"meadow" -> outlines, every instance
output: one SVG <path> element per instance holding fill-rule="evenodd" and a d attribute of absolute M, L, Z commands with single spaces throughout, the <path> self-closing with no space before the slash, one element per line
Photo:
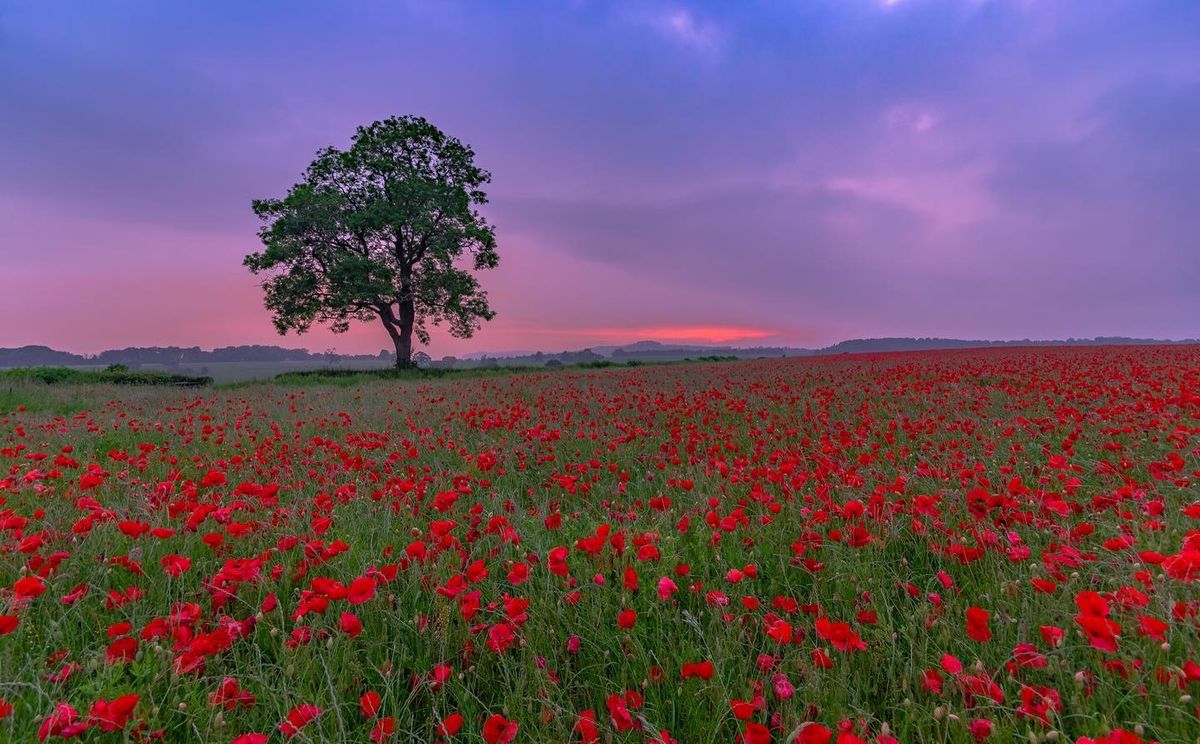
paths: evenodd
<path fill-rule="evenodd" d="M 23 384 L 0 394 L 0 740 L 261 742 L 770 742 L 1197 741 L 1200 652 L 1200 346 L 1012 349 L 847 356 L 527 373 L 475 378 L 187 389 Z"/>

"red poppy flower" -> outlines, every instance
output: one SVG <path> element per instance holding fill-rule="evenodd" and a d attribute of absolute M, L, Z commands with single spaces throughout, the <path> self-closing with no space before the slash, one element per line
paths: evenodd
<path fill-rule="evenodd" d="M 120 731 L 126 727 L 140 699 L 138 694 L 128 694 L 114 699 L 110 701 L 98 700 L 93 703 L 89 711 L 88 720 L 88 725 L 97 727 L 101 730 L 107 732 Z"/>
<path fill-rule="evenodd" d="M 624 695 L 612 694 L 607 696 L 606 703 L 609 712 L 610 720 L 614 728 L 619 732 L 627 731 L 634 728 L 634 720 L 628 708 L 628 704 Z"/>
<path fill-rule="evenodd" d="M 771 744 L 772 738 L 770 730 L 765 726 L 761 724 L 753 722 L 748 722 L 739 737 L 740 744 Z M 797 737 L 796 741 L 801 740 Z"/>
<path fill-rule="evenodd" d="M 359 618 L 354 614 L 347 612 L 342 612 L 339 619 L 339 626 L 342 631 L 353 638 L 357 638 L 363 631 L 363 626 Z"/>
<path fill-rule="evenodd" d="M 288 740 L 296 735 L 313 720 L 321 714 L 322 710 L 313 704 L 303 704 L 293 708 L 287 715 L 285 721 L 278 726 L 280 731 Z"/>
<path fill-rule="evenodd" d="M 568 548 L 561 546 L 553 548 L 549 553 L 547 561 L 548 567 L 551 573 L 557 576 L 564 577 L 569 574 L 569 570 L 566 560 L 569 554 Z"/>
<path fill-rule="evenodd" d="M 125 663 L 129 663 L 133 661 L 136 655 L 139 644 L 137 638 L 125 637 L 114 641 L 106 648 L 106 659 L 109 664 Z"/>
<path fill-rule="evenodd" d="M 982 742 L 992 735 L 993 727 L 992 722 L 986 719 L 973 719 L 968 725 L 968 730 L 976 742 Z"/>
<path fill-rule="evenodd" d="M 373 690 L 365 693 L 359 699 L 360 710 L 363 717 L 368 719 L 376 717 L 381 709 L 381 699 L 379 694 Z"/>
<path fill-rule="evenodd" d="M 813 648 L 810 654 L 812 661 L 817 668 L 828 669 L 832 669 L 835 665 L 833 660 L 824 649 L 818 648 Z"/>
<path fill-rule="evenodd" d="M 515 643 L 516 637 L 512 626 L 506 623 L 501 623 L 490 627 L 488 632 L 487 646 L 497 653 L 502 653 L 508 649 Z"/>
<path fill-rule="evenodd" d="M 209 696 L 210 703 L 215 706 L 223 707 L 227 710 L 233 710 L 239 707 L 248 708 L 253 707 L 256 701 L 255 696 L 249 692 L 241 688 L 237 679 L 230 677 L 225 677 L 215 692 Z"/>
<path fill-rule="evenodd" d="M 744 721 L 752 717 L 756 711 L 756 707 L 753 703 L 739 699 L 734 699 L 730 701 L 731 712 L 736 719 Z"/>
<path fill-rule="evenodd" d="M 376 744 L 380 744 L 391 739 L 395 732 L 396 724 L 394 717 L 389 716 L 378 719 L 374 725 L 369 735 L 370 740 Z"/>
<path fill-rule="evenodd" d="M 1075 619 L 1093 647 L 1109 653 L 1117 653 L 1118 641 L 1121 628 L 1119 624 L 1109 618 L 1096 615 L 1082 615 L 1077 615 Z"/>
<path fill-rule="evenodd" d="M 448 738 L 457 734 L 461 729 L 463 722 L 463 716 L 455 711 L 447 716 L 438 724 L 438 735 L 444 737 Z"/>
<path fill-rule="evenodd" d="M 581 744 L 599 744 L 600 741 L 599 732 L 595 722 L 596 716 L 593 710 L 589 709 L 580 712 L 575 724 L 573 731 L 580 736 L 580 740 Z"/>
<path fill-rule="evenodd" d="M 353 605 L 363 604 L 375 597 L 377 584 L 376 580 L 370 577 L 359 577 L 354 579 L 346 589 L 346 598 L 349 603 Z"/>
<path fill-rule="evenodd" d="M 36 576 L 26 576 L 17 580 L 13 586 L 13 592 L 18 598 L 29 599 L 39 596 L 46 591 L 46 586 L 44 580 Z"/>
<path fill-rule="evenodd" d="M 160 562 L 167 574 L 173 577 L 178 577 L 190 569 L 191 565 L 191 559 L 183 556 L 172 554 L 163 557 Z"/>
<path fill-rule="evenodd" d="M 990 615 L 986 610 L 973 606 L 967 610 L 966 617 L 966 630 L 969 637 L 978 642 L 986 642 L 991 640 L 992 636 L 992 632 L 990 628 Z"/>
<path fill-rule="evenodd" d="M 515 738 L 520 726 L 515 721 L 511 721 L 499 714 L 494 714 L 485 721 L 482 732 L 486 744 L 510 744 Z"/>
<path fill-rule="evenodd" d="M 710 680 L 714 672 L 714 664 L 710 661 L 702 661 L 700 662 L 685 662 L 681 668 L 681 679 L 685 680 L 694 677 L 704 680 Z"/>
<path fill-rule="evenodd" d="M 810 722 L 802 725 L 793 740 L 794 744 L 828 744 L 832 737 L 832 731 L 823 725 L 814 722 Z"/>
<path fill-rule="evenodd" d="M 815 623 L 818 636 L 829 642 L 837 649 L 844 652 L 859 650 L 865 650 L 867 646 L 848 624 L 843 622 L 833 622 L 822 616 Z"/>
<path fill-rule="evenodd" d="M 87 727 L 86 722 L 80 722 L 78 713 L 74 707 L 65 703 L 60 703 L 54 709 L 40 724 L 37 735 L 38 741 L 44 741 L 51 737 L 70 738 L 83 733 Z"/>

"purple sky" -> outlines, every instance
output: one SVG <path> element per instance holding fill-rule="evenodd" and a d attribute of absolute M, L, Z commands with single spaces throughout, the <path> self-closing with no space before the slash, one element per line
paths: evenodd
<path fill-rule="evenodd" d="M 482 276 L 499 317 L 468 342 L 435 335 L 432 356 L 477 350 L 560 349 L 649 338 L 817 346 L 849 337 L 890 335 L 1031 338 L 1113 335 L 1200 337 L 1200 3 L 1193 0 L 790 0 L 727 2 L 552 0 L 541 2 L 74 2 L 0 1 L 0 347 L 36 343 L 82 352 L 129 345 L 265 343 L 373 352 L 390 345 L 379 326 L 279 338 L 240 259 L 258 248 L 250 199 L 283 194 L 321 145 L 346 145 L 355 126 L 393 114 L 419 114 L 472 145 L 494 177 L 487 214 L 498 230 L 502 267 Z"/>

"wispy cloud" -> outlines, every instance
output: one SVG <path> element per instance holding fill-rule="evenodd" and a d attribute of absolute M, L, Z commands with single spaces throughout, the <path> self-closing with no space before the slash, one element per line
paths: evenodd
<path fill-rule="evenodd" d="M 908 131 L 918 134 L 924 134 L 934 129 L 939 124 L 940 119 L 936 112 L 929 108 L 914 104 L 898 104 L 887 109 L 884 116 L 885 122 L 889 128 Z"/>
<path fill-rule="evenodd" d="M 711 53 L 719 49 L 725 38 L 725 33 L 722 27 L 714 21 L 701 18 L 687 8 L 675 7 L 648 16 L 647 21 L 666 38 L 698 52 Z"/>
<path fill-rule="evenodd" d="M 985 173 L 977 168 L 964 167 L 960 168 L 944 168 L 893 173 L 879 173 L 866 176 L 842 177 L 832 179 L 825 185 L 833 192 L 853 195 L 860 198 L 901 206 L 929 220 L 930 227 L 949 229 L 965 227 L 994 215 L 995 209 L 985 184 Z"/>

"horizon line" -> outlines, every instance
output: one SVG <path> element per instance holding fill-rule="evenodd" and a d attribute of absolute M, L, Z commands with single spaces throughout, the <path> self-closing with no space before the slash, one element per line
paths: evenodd
<path fill-rule="evenodd" d="M 645 343 L 653 343 L 668 347 L 691 349 L 727 349 L 748 351 L 758 349 L 777 349 L 816 352 L 855 342 L 907 341 L 922 342 L 943 342 L 1040 346 L 1060 344 L 1123 345 L 1119 342 L 1134 342 L 1138 345 L 1169 344 L 1200 344 L 1200 337 L 1168 338 L 1110 335 L 1058 338 L 967 338 L 948 336 L 866 336 L 846 338 L 825 346 L 796 346 L 784 344 L 768 345 L 743 345 L 728 343 L 680 342 L 645 338 L 623 343 L 606 343 L 554 351 L 513 349 L 498 351 L 481 350 L 443 356 L 463 358 L 470 356 L 527 356 L 537 354 L 562 354 L 579 352 L 596 348 L 612 348 L 619 349 Z M 26 344 L 18 346 L 0 346 L 0 352 L 40 349 L 83 357 L 96 357 L 106 353 L 140 349 L 166 349 L 197 350 L 203 353 L 211 353 L 219 350 L 256 347 L 319 355 L 331 353 L 337 356 L 354 357 L 378 357 L 382 352 L 393 353 L 381 345 L 380 352 L 339 352 L 335 347 L 325 351 L 313 351 L 307 347 L 257 343 L 243 343 L 205 348 L 199 345 L 133 345 L 103 349 L 96 352 L 78 352 L 56 348 L 47 344 Z"/>

